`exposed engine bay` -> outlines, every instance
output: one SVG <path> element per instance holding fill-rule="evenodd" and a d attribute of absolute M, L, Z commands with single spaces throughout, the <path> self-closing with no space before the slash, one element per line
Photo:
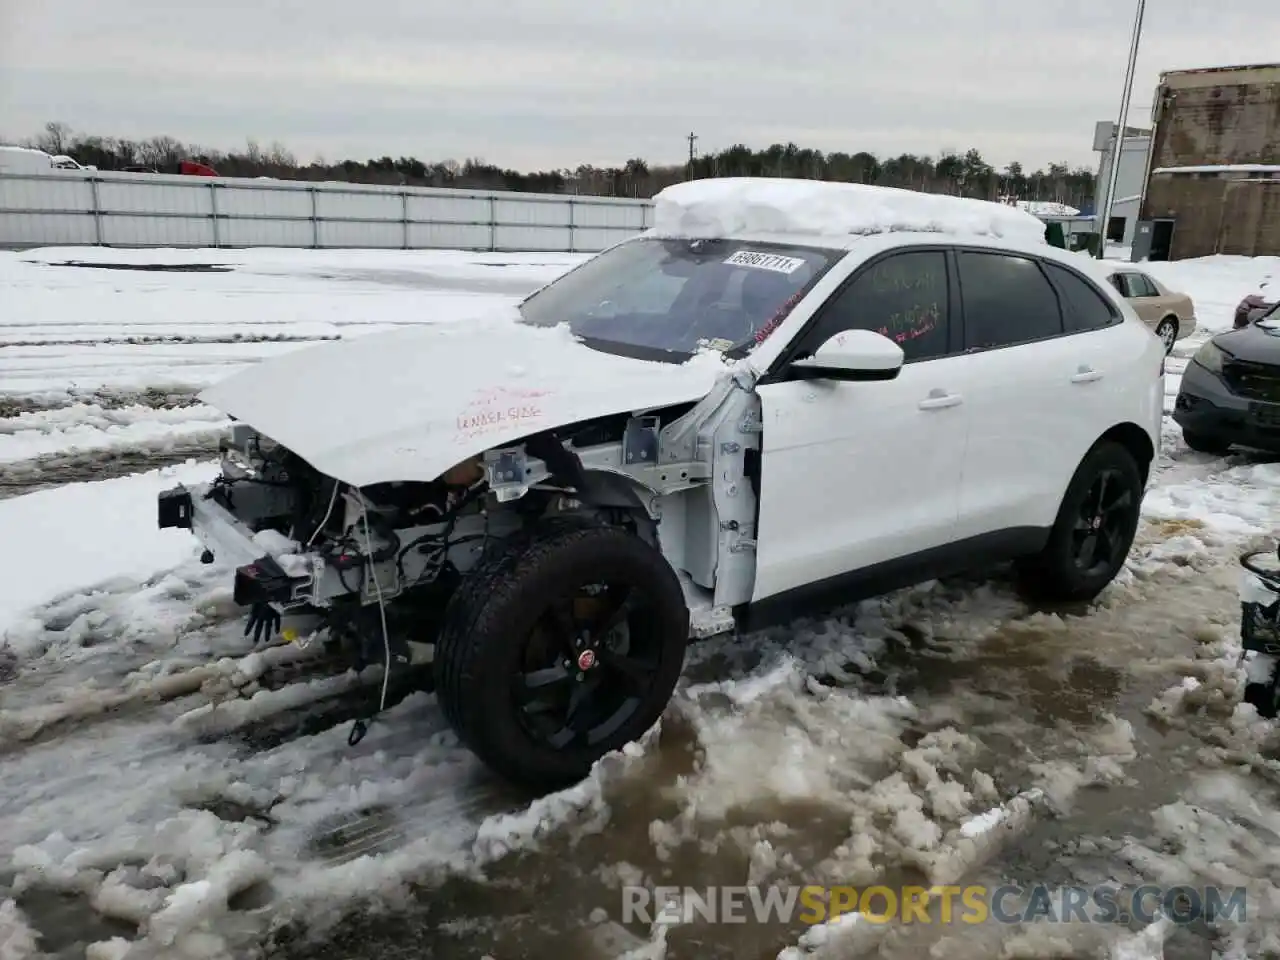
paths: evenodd
<path fill-rule="evenodd" d="M 247 631 L 259 639 L 278 630 L 291 639 L 327 631 L 325 645 L 353 666 L 411 664 L 434 643 L 451 596 L 489 547 L 560 513 L 623 528 L 661 551 L 681 579 L 687 594 L 692 636 L 710 635 L 734 628 L 733 607 L 751 598 L 759 460 L 758 400 L 752 391 L 730 379 L 704 400 L 640 416 L 624 414 L 556 428 L 524 439 L 520 444 L 466 458 L 432 482 L 387 482 L 356 488 L 320 473 L 301 457 L 245 424 L 236 423 L 222 446 L 221 474 L 210 484 L 168 491 L 160 497 L 160 526 L 189 528 L 205 543 L 204 561 L 235 564 L 234 602 L 250 609 Z"/>

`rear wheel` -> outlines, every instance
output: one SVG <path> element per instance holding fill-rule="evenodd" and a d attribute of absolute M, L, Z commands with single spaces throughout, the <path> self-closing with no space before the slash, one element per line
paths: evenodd
<path fill-rule="evenodd" d="M 1097 444 L 1080 464 L 1067 489 L 1049 539 L 1042 552 L 1019 563 L 1019 580 L 1023 591 L 1030 599 L 1052 602 L 1087 602 L 1095 598 L 1115 577 L 1125 562 L 1137 530 L 1143 487 L 1141 472 L 1133 455 L 1122 445 L 1110 441 Z"/>
<path fill-rule="evenodd" d="M 536 530 L 533 537 L 510 543 L 471 572 L 451 602 L 436 653 L 437 694 L 447 718 L 462 741 L 488 766 L 509 781 L 539 790 L 556 789 L 584 779 L 597 759 L 640 737 L 658 720 L 670 699 L 682 670 L 689 623 L 684 595 L 674 571 L 658 551 L 622 528 L 554 521 Z"/>
<path fill-rule="evenodd" d="M 1157 325 L 1155 332 L 1164 344 L 1166 355 L 1171 353 L 1176 342 L 1179 327 L 1177 319 L 1173 317 L 1166 317 Z"/>

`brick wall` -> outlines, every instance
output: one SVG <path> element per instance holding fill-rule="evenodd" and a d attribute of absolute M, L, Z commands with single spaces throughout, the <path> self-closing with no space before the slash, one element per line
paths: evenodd
<path fill-rule="evenodd" d="M 1174 218 L 1176 222 L 1169 257 L 1174 260 L 1215 254 L 1223 201 L 1228 181 L 1216 178 L 1204 178 L 1189 176 L 1157 175 L 1151 178 L 1145 199 L 1143 219 Z"/>
<path fill-rule="evenodd" d="M 1280 164 L 1280 66 L 1167 74 L 1156 95 L 1160 109 L 1153 135 L 1150 168 L 1255 164 Z M 1224 253 L 1243 255 L 1280 255 L 1280 181 L 1266 183 L 1228 179 L 1241 175 L 1151 174 L 1139 218 L 1146 220 L 1173 217 L 1176 221 L 1170 256 L 1174 260 Z"/>
<path fill-rule="evenodd" d="M 1210 177 L 1156 175 L 1149 183 L 1146 202 L 1147 218 L 1173 217 L 1176 221 L 1170 253 L 1171 261 L 1220 254 L 1248 256 L 1280 256 L 1280 181 L 1232 180 Z"/>
<path fill-rule="evenodd" d="M 1153 167 L 1246 164 L 1253 163 L 1280 164 L 1280 77 L 1274 83 L 1226 84 L 1194 88 L 1173 89 L 1163 88 L 1157 93 L 1164 105 L 1154 135 Z"/>

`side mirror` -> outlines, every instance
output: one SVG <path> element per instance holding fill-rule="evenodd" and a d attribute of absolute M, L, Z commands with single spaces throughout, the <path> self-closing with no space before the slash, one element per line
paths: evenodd
<path fill-rule="evenodd" d="M 789 366 L 790 374 L 799 379 L 825 379 L 849 382 L 892 380 L 898 376 L 904 362 L 904 353 L 901 347 L 884 335 L 872 331 L 856 329 L 837 333 L 819 347 L 812 357 L 793 361 Z"/>

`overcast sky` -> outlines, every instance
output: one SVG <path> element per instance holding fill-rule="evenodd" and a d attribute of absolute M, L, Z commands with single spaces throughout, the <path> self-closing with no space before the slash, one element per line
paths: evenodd
<path fill-rule="evenodd" d="M 1134 7 L 1133 0 L 565 0 L 12 0 L 0 0 L 0 138 L 25 139 L 56 119 L 79 131 L 138 138 L 158 134 L 221 148 L 280 140 L 302 160 L 411 155 L 427 160 L 474 157 L 519 169 L 618 164 L 635 155 L 656 162 L 677 162 L 687 155 L 687 133 L 697 132 L 699 151 L 788 140 L 827 151 L 933 154 L 975 146 L 994 164 L 1092 163 L 1093 124 L 1118 113 Z M 1280 60 L 1280 3 L 1275 0 L 1154 0 L 1148 6 L 1130 124 L 1148 122 L 1152 92 L 1160 70 Z"/>

